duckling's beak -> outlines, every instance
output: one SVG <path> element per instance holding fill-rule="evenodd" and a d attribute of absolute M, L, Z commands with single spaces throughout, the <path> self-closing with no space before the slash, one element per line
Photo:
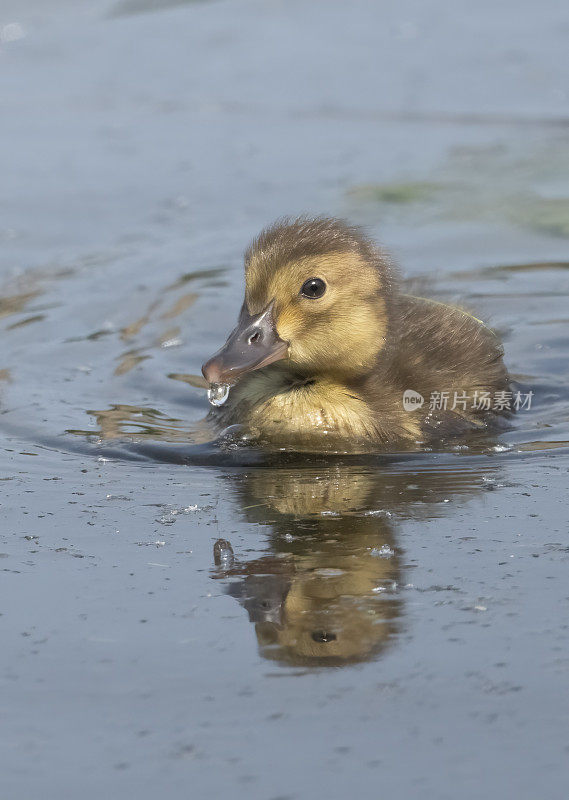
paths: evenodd
<path fill-rule="evenodd" d="M 223 347 L 202 366 L 202 372 L 208 384 L 233 384 L 244 374 L 261 368 L 286 357 L 288 350 L 288 343 L 280 338 L 276 330 L 273 311 L 274 299 L 260 314 L 251 316 L 243 307 L 238 325 L 229 336 Z"/>

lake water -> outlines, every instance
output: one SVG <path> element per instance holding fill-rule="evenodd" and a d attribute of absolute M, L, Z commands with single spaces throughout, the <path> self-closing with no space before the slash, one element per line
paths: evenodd
<path fill-rule="evenodd" d="M 406 798 L 565 797 L 568 776 L 569 570 L 569 113 L 566 83 L 569 10 L 556 3 L 383 2 L 236 2 L 4 0 L 0 12 L 0 362 L 1 769 L 4 798 L 180 797 L 286 799 L 397 796 Z M 194 444 L 190 439 L 209 407 L 199 376 L 201 362 L 219 347 L 237 316 L 243 289 L 242 254 L 251 237 L 275 217 L 303 212 L 335 214 L 362 224 L 395 254 L 411 290 L 470 307 L 501 334 L 510 371 L 532 401 L 505 433 L 425 452 L 344 457 L 265 453 L 229 440 Z"/>

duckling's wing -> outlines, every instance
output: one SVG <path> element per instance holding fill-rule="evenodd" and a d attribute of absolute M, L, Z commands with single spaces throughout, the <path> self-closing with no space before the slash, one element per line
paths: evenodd
<path fill-rule="evenodd" d="M 399 302 L 397 326 L 399 330 L 399 351 L 402 361 L 413 365 L 423 378 L 431 377 L 443 389 L 452 385 L 457 388 L 480 385 L 502 386 L 507 379 L 507 372 L 502 362 L 503 346 L 495 333 L 480 320 L 464 309 L 425 298 L 403 295 Z"/>
<path fill-rule="evenodd" d="M 425 399 L 427 410 L 430 398 L 444 392 L 449 392 L 448 409 L 434 409 L 425 419 L 425 425 L 444 433 L 459 432 L 466 423 L 469 428 L 487 425 L 489 418 L 496 417 L 496 409 L 473 409 L 471 402 L 466 409 L 460 405 L 451 410 L 456 392 L 469 398 L 480 397 L 482 392 L 488 392 L 492 396 L 499 391 L 508 391 L 509 377 L 503 361 L 503 346 L 495 333 L 480 320 L 464 309 L 425 298 L 403 295 L 399 302 L 397 325 L 399 329 L 398 348 L 394 359 L 396 372 L 407 388 L 419 392 Z"/>

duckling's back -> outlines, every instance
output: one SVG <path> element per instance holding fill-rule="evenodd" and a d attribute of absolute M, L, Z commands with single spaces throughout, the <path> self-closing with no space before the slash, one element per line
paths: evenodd
<path fill-rule="evenodd" d="M 390 370 L 393 379 L 407 398 L 408 410 L 413 411 L 413 391 L 424 399 L 420 409 L 423 431 L 436 431 L 440 434 L 456 433 L 469 428 L 486 427 L 505 415 L 511 410 L 509 377 L 503 361 L 503 348 L 497 336 L 484 324 L 465 310 L 432 300 L 402 294 L 398 299 L 397 325 L 398 329 Z"/>

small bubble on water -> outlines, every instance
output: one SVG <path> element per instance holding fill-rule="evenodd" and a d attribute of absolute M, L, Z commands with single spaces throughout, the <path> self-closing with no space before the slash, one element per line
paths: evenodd
<path fill-rule="evenodd" d="M 364 512 L 363 516 L 375 516 L 390 517 L 392 516 L 392 512 L 382 509 L 376 509 L 374 510 L 368 510 Z"/>
<path fill-rule="evenodd" d="M 173 524 L 176 520 L 176 515 L 170 512 L 164 514 L 155 520 L 160 524 L 167 525 Z"/>
<path fill-rule="evenodd" d="M 386 558 L 390 558 L 396 553 L 393 549 L 386 544 L 385 544 L 378 548 L 375 547 L 371 549 L 370 554 L 375 557 Z"/>
<path fill-rule="evenodd" d="M 173 524 L 176 520 L 178 516 L 195 512 L 199 510 L 198 505 L 188 505 L 190 506 L 179 508 L 174 508 L 165 512 L 158 518 L 156 520 L 159 524 L 169 525 Z"/>
<path fill-rule="evenodd" d="M 396 592 L 398 588 L 397 581 L 389 581 L 389 583 L 381 583 L 376 586 L 374 586 L 372 590 L 373 594 L 384 594 L 387 592 Z"/>
<path fill-rule="evenodd" d="M 320 568 L 314 570 L 312 574 L 327 578 L 339 577 L 345 574 L 345 570 L 334 568 Z"/>
<path fill-rule="evenodd" d="M 26 32 L 21 24 L 17 22 L 9 23 L 0 28 L 0 43 L 6 43 L 20 40 L 26 36 Z"/>

